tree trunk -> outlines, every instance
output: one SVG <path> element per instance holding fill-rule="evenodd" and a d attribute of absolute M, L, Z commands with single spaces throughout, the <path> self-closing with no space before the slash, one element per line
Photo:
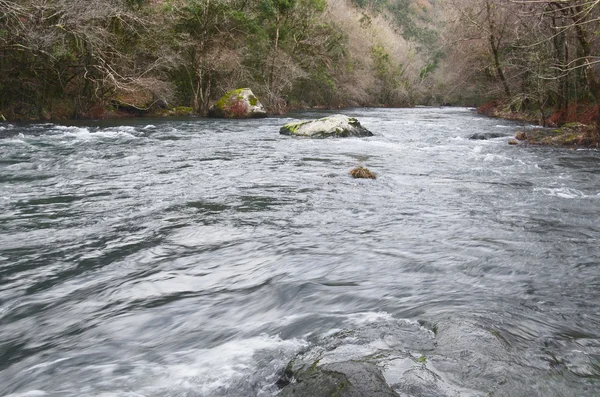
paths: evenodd
<path fill-rule="evenodd" d="M 495 66 L 498 76 L 503 86 L 504 91 L 507 98 L 510 99 L 512 95 L 511 94 L 510 88 L 503 72 L 499 57 L 499 51 L 498 47 L 494 43 L 495 40 L 493 35 L 490 36 L 490 41 L 492 48 Z"/>
<path fill-rule="evenodd" d="M 600 82 L 594 71 L 593 63 L 590 63 L 590 58 L 592 54 L 591 45 L 588 37 L 581 24 L 582 22 L 575 17 L 582 11 L 577 7 L 572 11 L 577 11 L 577 14 L 573 14 L 573 19 L 577 36 L 582 52 L 583 57 L 587 65 L 585 69 L 585 76 L 589 86 L 590 91 L 595 101 L 598 111 L 596 119 L 595 137 L 597 141 L 600 140 Z"/>
<path fill-rule="evenodd" d="M 492 12 L 492 6 L 489 0 L 486 2 L 487 20 L 489 28 L 489 43 L 493 54 L 494 64 L 498 77 L 502 83 L 505 94 L 510 101 L 511 95 L 511 91 L 503 71 L 502 66 L 500 60 L 500 56 L 499 51 L 500 43 L 496 36 L 496 26 Z"/>
<path fill-rule="evenodd" d="M 274 72 L 276 57 L 278 52 L 278 48 L 280 31 L 281 19 L 281 15 L 278 13 L 276 17 L 276 26 L 274 44 L 274 50 L 272 55 L 271 60 L 269 75 L 268 88 L 270 93 L 273 93 L 274 87 Z"/>

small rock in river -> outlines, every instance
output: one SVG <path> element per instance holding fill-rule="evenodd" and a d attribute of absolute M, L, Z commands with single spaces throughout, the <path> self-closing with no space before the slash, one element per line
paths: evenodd
<path fill-rule="evenodd" d="M 361 166 L 353 169 L 350 171 L 350 175 L 355 178 L 357 178 L 376 179 L 376 174 L 366 168 Z"/>
<path fill-rule="evenodd" d="M 528 139 L 528 136 L 526 132 L 524 131 L 519 131 L 515 136 L 516 139 L 520 141 L 524 141 Z"/>
<path fill-rule="evenodd" d="M 507 134 L 499 133 L 477 133 L 472 135 L 467 139 L 474 140 L 486 140 L 496 138 L 505 137 L 506 135 Z"/>

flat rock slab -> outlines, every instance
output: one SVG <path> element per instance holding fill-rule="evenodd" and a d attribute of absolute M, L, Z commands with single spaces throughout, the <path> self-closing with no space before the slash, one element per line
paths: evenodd
<path fill-rule="evenodd" d="M 357 119 L 343 115 L 333 115 L 321 119 L 289 123 L 284 125 L 280 130 L 280 134 L 286 135 L 299 136 L 314 138 L 339 137 L 355 137 L 374 136 L 371 132 L 362 126 Z"/>

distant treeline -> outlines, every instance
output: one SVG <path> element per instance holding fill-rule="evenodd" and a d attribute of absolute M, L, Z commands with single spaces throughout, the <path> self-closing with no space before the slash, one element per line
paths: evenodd
<path fill-rule="evenodd" d="M 400 8 L 397 21 L 388 18 L 377 7 L 341 0 L 163 0 L 108 0 L 93 2 L 86 0 L 0 0 L 0 112 L 9 118 L 67 118 L 100 117 L 107 111 L 122 109 L 130 111 L 182 106 L 190 107 L 198 114 L 206 114 L 210 104 L 227 90 L 240 87 L 251 87 L 271 112 L 280 113 L 291 107 L 325 106 L 330 107 L 367 105 L 408 106 L 423 101 L 430 87 L 424 81 L 435 66 L 438 56 L 433 49 L 436 37 L 429 39 L 427 51 L 418 41 L 410 42 L 418 30 L 416 23 L 427 23 L 427 10 Z M 403 38 L 403 28 L 397 22 L 403 20 L 410 32 L 409 39 Z M 437 33 L 422 28 L 432 35 Z"/>
<path fill-rule="evenodd" d="M 143 112 L 149 109 L 191 108 L 194 113 L 205 115 L 210 105 L 230 88 L 250 87 L 272 113 L 281 113 L 293 107 L 400 106 L 452 104 L 480 104 L 493 100 L 508 111 L 535 113 L 543 123 L 551 116 L 556 123 L 579 117 L 580 104 L 587 104 L 587 121 L 596 116 L 592 109 L 600 100 L 598 27 L 600 19 L 600 0 L 524 1 L 510 0 L 108 0 L 93 2 L 86 0 L 0 0 L 0 113 L 10 119 L 82 118 L 110 116 L 119 111 Z"/>

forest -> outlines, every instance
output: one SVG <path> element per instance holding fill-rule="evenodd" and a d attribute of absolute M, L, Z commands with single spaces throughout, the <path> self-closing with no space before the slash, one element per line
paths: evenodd
<path fill-rule="evenodd" d="M 600 117 L 597 106 L 600 101 L 599 0 L 165 0 L 0 0 L 0 118 L 11 120 L 44 120 L 111 117 L 150 112 L 169 114 L 188 113 L 206 115 L 211 104 L 229 89 L 249 86 L 273 115 L 292 109 L 316 107 L 335 108 L 356 106 L 475 105 L 493 108 L 505 114 L 526 114 L 544 125 L 577 121 L 592 124 Z"/>

